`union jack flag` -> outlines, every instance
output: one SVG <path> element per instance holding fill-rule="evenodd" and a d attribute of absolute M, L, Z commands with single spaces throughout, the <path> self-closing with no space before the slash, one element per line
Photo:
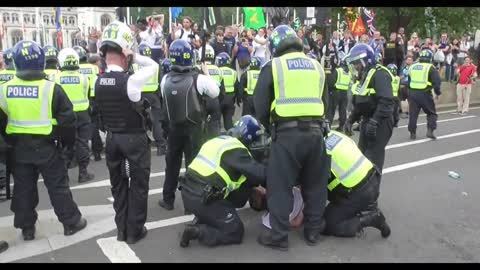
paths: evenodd
<path fill-rule="evenodd" d="M 367 21 L 367 25 L 369 30 L 368 33 L 370 37 L 373 36 L 374 32 L 376 31 L 375 24 L 375 13 L 371 10 L 368 9 L 364 7 L 362 9 L 364 14 L 365 14 Z"/>

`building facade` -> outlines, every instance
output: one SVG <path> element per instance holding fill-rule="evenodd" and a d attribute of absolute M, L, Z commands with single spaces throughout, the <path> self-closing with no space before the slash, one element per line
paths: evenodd
<path fill-rule="evenodd" d="M 0 35 L 1 39 L 0 46 L 0 51 L 12 47 L 20 40 L 29 39 L 37 41 L 43 46 L 48 45 L 52 45 L 59 48 L 59 44 L 57 44 L 57 31 L 55 23 L 54 7 L 0 7 Z M 82 39 L 87 41 L 88 34 L 93 27 L 101 31 L 108 24 L 115 19 L 115 9 L 111 7 L 61 7 L 63 47 L 70 47 L 78 44 Z"/>

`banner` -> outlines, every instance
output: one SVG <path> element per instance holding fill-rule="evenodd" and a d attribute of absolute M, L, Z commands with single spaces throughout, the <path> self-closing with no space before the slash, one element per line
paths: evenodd
<path fill-rule="evenodd" d="M 182 7 L 173 7 L 171 8 L 172 14 L 172 19 L 174 20 L 178 18 L 181 13 L 182 13 L 183 9 Z"/>
<path fill-rule="evenodd" d="M 208 17 L 210 26 L 212 26 L 216 24 L 216 17 L 214 12 L 214 8 L 212 7 L 208 7 Z"/>
<path fill-rule="evenodd" d="M 371 38 L 376 30 L 375 23 L 375 13 L 371 10 L 368 9 L 364 7 L 362 8 L 364 15 L 365 13 L 368 29 L 368 34 Z"/>
<path fill-rule="evenodd" d="M 267 26 L 266 25 L 263 10 L 263 8 L 259 7 L 244 7 L 243 10 L 245 14 L 245 29 L 250 28 L 258 29 L 258 28 Z"/>
<path fill-rule="evenodd" d="M 352 32 L 354 37 L 360 36 L 366 33 L 365 25 L 364 24 L 363 20 L 360 15 L 356 12 L 354 8 L 350 7 L 346 7 L 346 20 L 348 24 L 349 28 Z"/>

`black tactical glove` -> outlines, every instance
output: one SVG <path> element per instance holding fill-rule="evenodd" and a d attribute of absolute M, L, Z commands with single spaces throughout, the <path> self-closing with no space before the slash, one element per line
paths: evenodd
<path fill-rule="evenodd" d="M 378 122 L 372 118 L 370 118 L 365 126 L 365 134 L 368 138 L 373 139 L 376 137 L 376 131 L 378 124 Z"/>
<path fill-rule="evenodd" d="M 330 133 L 330 123 L 328 119 L 324 119 L 322 123 L 322 127 L 323 135 L 324 137 L 328 137 L 329 131 Z"/>

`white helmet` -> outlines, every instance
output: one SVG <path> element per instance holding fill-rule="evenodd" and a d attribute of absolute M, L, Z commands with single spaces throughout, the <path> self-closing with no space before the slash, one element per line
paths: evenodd
<path fill-rule="evenodd" d="M 68 67 L 79 68 L 79 56 L 77 52 L 72 48 L 65 48 L 60 51 L 58 55 L 58 60 L 60 68 L 64 68 Z"/>
<path fill-rule="evenodd" d="M 100 49 L 104 57 L 108 48 L 121 51 L 120 52 L 124 49 L 133 49 L 134 43 L 134 39 L 131 31 L 129 27 L 124 23 L 119 21 L 115 21 L 106 26 L 102 34 L 102 41 Z"/>
<path fill-rule="evenodd" d="M 205 49 L 205 60 L 213 64 L 214 62 L 215 52 L 212 46 L 208 44 L 206 44 Z M 200 47 L 198 51 L 199 51 L 199 56 L 201 59 L 202 51 L 203 47 Z"/>

